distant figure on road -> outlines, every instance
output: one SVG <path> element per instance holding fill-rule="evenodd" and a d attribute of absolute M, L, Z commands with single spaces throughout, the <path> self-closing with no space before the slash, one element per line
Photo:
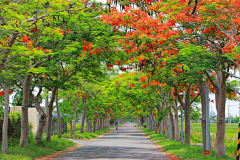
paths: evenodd
<path fill-rule="evenodd" d="M 116 126 L 116 131 L 118 128 L 118 124 L 117 120 L 115 124 Z"/>

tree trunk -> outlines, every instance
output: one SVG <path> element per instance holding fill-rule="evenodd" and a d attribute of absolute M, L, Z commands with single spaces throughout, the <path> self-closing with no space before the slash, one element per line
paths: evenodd
<path fill-rule="evenodd" d="M 178 109 L 174 109 L 174 122 L 175 136 L 175 141 L 179 141 L 180 140 L 179 131 L 178 118 Z"/>
<path fill-rule="evenodd" d="M 109 119 L 106 119 L 107 123 L 107 128 L 111 127 L 110 126 L 110 124 Z"/>
<path fill-rule="evenodd" d="M 45 97 L 45 114 L 49 113 L 48 112 L 48 106 L 49 100 L 48 99 L 48 95 Z M 46 123 L 48 123 L 47 119 L 48 115 L 46 115 L 45 129 L 46 132 L 47 130 L 48 124 Z M 48 94 L 48 90 L 47 92 L 46 90 L 46 94 Z"/>
<path fill-rule="evenodd" d="M 105 128 L 105 124 L 106 124 L 104 117 L 103 119 L 103 130 Z"/>
<path fill-rule="evenodd" d="M 152 111 L 150 113 L 151 126 L 151 130 L 154 130 L 154 117 Z"/>
<path fill-rule="evenodd" d="M 59 109 L 58 100 L 58 88 L 56 91 L 56 104 L 58 119 L 58 128 L 59 138 L 61 138 L 61 118 Z"/>
<path fill-rule="evenodd" d="M 90 126 L 90 130 L 89 131 L 91 134 L 92 130 L 92 122 L 88 122 L 91 124 L 89 124 Z"/>
<path fill-rule="evenodd" d="M 89 121 L 88 119 L 88 133 L 92 132 L 90 131 L 91 129 L 90 119 Z"/>
<path fill-rule="evenodd" d="M 73 129 L 73 127 L 72 120 L 70 120 L 69 122 L 69 126 L 71 133 Z"/>
<path fill-rule="evenodd" d="M 185 145 L 190 145 L 190 129 L 191 131 L 190 126 L 190 105 L 186 103 L 184 104 L 186 104 L 184 108 L 185 110 L 184 109 L 185 113 Z"/>
<path fill-rule="evenodd" d="M 225 113 L 226 95 L 226 90 L 227 88 L 225 79 L 223 78 L 221 84 L 219 98 L 218 98 L 219 100 L 217 114 L 217 124 L 216 141 L 216 156 L 223 157 L 224 157 L 225 153 L 225 142 L 224 144 L 225 136 Z M 225 77 L 226 76 L 222 73 L 224 75 L 223 77 Z"/>
<path fill-rule="evenodd" d="M 164 127 L 164 132 L 166 137 L 169 137 L 169 130 L 167 117 L 164 117 L 163 125 Z"/>
<path fill-rule="evenodd" d="M 98 126 L 99 124 L 98 129 L 99 130 L 101 130 L 101 117 L 98 121 Z"/>
<path fill-rule="evenodd" d="M 175 127 L 175 126 L 173 122 L 174 122 L 173 117 L 173 115 L 170 111 L 170 119 L 171 127 L 173 127 L 169 129 L 171 129 L 172 138 L 174 141 L 175 137 L 175 129 L 174 131 Z"/>
<path fill-rule="evenodd" d="M 157 133 L 160 133 L 160 127 L 161 129 L 160 124 L 162 123 L 158 122 L 157 125 Z"/>
<path fill-rule="evenodd" d="M 72 134 L 74 135 L 75 131 L 76 119 L 77 116 L 76 111 L 78 109 L 74 108 L 74 112 L 73 123 L 71 133 Z"/>
<path fill-rule="evenodd" d="M 86 131 L 88 134 L 90 129 L 88 128 L 90 128 L 89 125 L 89 120 L 86 121 L 87 125 Z"/>
<path fill-rule="evenodd" d="M 204 83 L 202 82 L 200 82 L 198 83 L 200 92 L 201 104 L 202 108 L 201 106 L 202 112 L 202 140 L 203 144 L 202 147 L 204 148 L 202 148 L 204 152 L 206 149 L 206 89 L 205 91 Z"/>
<path fill-rule="evenodd" d="M 102 117 L 101 121 L 102 119 L 101 123 L 102 121 L 101 126 L 101 130 L 105 129 L 104 128 L 104 119 Z"/>
<path fill-rule="evenodd" d="M 73 124 L 73 130 L 72 128 L 71 132 L 74 136 L 76 122 L 77 115 L 76 110 L 77 112 L 78 103 L 80 98 L 76 98 L 76 100 L 74 108 L 73 107 L 74 111 Z"/>
<path fill-rule="evenodd" d="M 148 116 L 147 121 L 147 128 L 150 129 L 150 118 Z"/>
<path fill-rule="evenodd" d="M 5 105 L 4 114 L 4 119 L 2 131 L 2 144 L 1 153 L 7 154 L 8 144 L 8 138 L 7 136 L 8 132 L 7 134 L 8 129 L 8 125 L 9 111 L 9 90 L 7 86 L 3 84 L 1 84 L 2 87 L 4 91 L 4 97 L 5 101 L 4 99 L 5 103 L 4 101 Z"/>
<path fill-rule="evenodd" d="M 48 124 L 47 122 L 48 128 L 47 126 L 46 140 L 47 142 L 51 142 L 52 127 L 52 122 L 53 118 L 52 115 L 53 109 L 53 105 L 56 95 L 57 88 L 54 88 L 52 92 L 52 96 L 50 102 L 48 106 L 49 111 L 48 114 Z"/>
<path fill-rule="evenodd" d="M 27 148 L 28 146 L 29 131 L 28 116 L 29 96 L 30 98 L 30 87 L 31 83 L 32 75 L 26 75 L 26 79 L 24 80 L 23 87 L 23 96 L 22 109 L 21 126 L 21 136 L 19 145 L 20 147 L 24 147 Z"/>
<path fill-rule="evenodd" d="M 82 118 L 81 124 L 80 133 L 83 133 L 84 125 L 86 113 L 87 107 L 88 106 L 84 103 L 83 113 Z"/>
<path fill-rule="evenodd" d="M 40 117 L 39 119 L 39 123 L 35 137 L 35 145 L 39 145 L 42 141 L 42 134 L 43 134 L 46 123 L 46 115 L 44 111 L 40 105 L 40 102 L 39 102 L 37 97 L 33 97 L 35 96 L 31 93 L 30 92 L 30 97 L 31 99 L 35 105 L 37 111 Z"/>
<path fill-rule="evenodd" d="M 99 126 L 100 124 L 99 130 L 100 130 L 104 129 L 102 127 L 102 118 L 100 118 L 100 122 Z"/>
<path fill-rule="evenodd" d="M 100 124 L 99 126 L 100 123 L 98 118 L 97 121 L 96 126 L 96 130 L 97 132 L 100 128 Z"/>
<path fill-rule="evenodd" d="M 96 130 L 96 119 L 94 119 L 93 126 L 93 132 L 97 131 Z"/>
<path fill-rule="evenodd" d="M 148 121 L 149 125 L 149 129 L 152 130 L 151 121 L 151 117 L 149 115 Z"/>

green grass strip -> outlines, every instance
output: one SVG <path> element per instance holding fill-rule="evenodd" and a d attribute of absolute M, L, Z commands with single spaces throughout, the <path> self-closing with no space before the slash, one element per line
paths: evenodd
<path fill-rule="evenodd" d="M 11 159 L 16 160 L 29 160 L 41 157 L 45 155 L 51 154 L 57 151 L 59 151 L 63 150 L 68 147 L 76 145 L 75 144 L 75 143 L 71 141 L 64 139 L 60 139 L 59 140 L 58 135 L 53 135 L 51 141 L 52 142 L 46 142 L 45 140 L 38 146 L 35 145 L 33 141 L 30 141 L 28 148 L 24 148 L 18 147 L 18 145 L 17 144 L 13 146 L 9 146 L 8 150 L 8 154 L 1 154 L 0 152 L 0 159 L 3 160 L 7 160 Z"/>
<path fill-rule="evenodd" d="M 83 133 L 75 132 L 75 134 L 73 135 L 70 133 L 65 133 L 61 136 L 64 138 L 73 139 L 82 139 L 89 140 L 93 139 L 102 134 L 111 130 L 110 128 L 105 128 L 105 129 L 89 133 Z"/>
<path fill-rule="evenodd" d="M 144 128 L 142 128 L 142 130 L 146 135 L 150 137 L 150 139 L 156 141 L 157 144 L 161 146 L 167 152 L 173 155 L 176 155 L 179 159 L 192 160 L 223 160 L 221 159 L 227 160 L 231 160 L 235 159 L 228 156 L 226 156 L 223 158 L 216 157 L 215 151 L 211 151 L 210 150 L 211 154 L 207 156 L 204 156 L 204 151 L 202 151 L 202 147 L 189 145 L 184 145 L 179 141 L 171 140 L 164 135 L 162 135 L 158 133 L 154 133 L 154 131 Z"/>

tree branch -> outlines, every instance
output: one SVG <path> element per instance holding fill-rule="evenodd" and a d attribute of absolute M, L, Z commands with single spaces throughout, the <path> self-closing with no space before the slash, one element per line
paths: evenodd
<path fill-rule="evenodd" d="M 42 91 L 42 87 L 41 86 L 37 95 L 36 97 L 38 100 L 40 96 Z"/>
<path fill-rule="evenodd" d="M 200 91 L 192 100 L 190 103 L 190 107 L 191 105 L 197 98 L 200 94 Z"/>
<path fill-rule="evenodd" d="M 212 85 L 215 87 L 218 87 L 213 81 L 210 76 L 207 72 L 205 72 Z"/>
<path fill-rule="evenodd" d="M 240 95 L 240 92 L 230 84 L 230 87 L 236 92 Z"/>
<path fill-rule="evenodd" d="M 67 97 L 72 105 L 73 106 L 74 106 L 73 102 L 72 102 L 70 97 Z"/>
<path fill-rule="evenodd" d="M 177 91 L 177 86 L 173 84 L 173 86 L 175 90 L 175 94 L 176 94 L 181 105 L 184 107 L 184 105 L 185 105 L 180 96 L 178 92 Z"/>
<path fill-rule="evenodd" d="M 19 81 L 23 84 L 24 84 L 24 80 L 17 72 L 16 68 L 13 69 L 13 70 L 17 77 Z"/>
<path fill-rule="evenodd" d="M 4 53 L 5 56 L 1 59 L 0 66 L 0 73 L 1 73 L 5 64 L 7 60 L 8 54 L 10 53 L 10 49 L 6 49 Z M 18 36 L 19 32 L 13 32 L 12 36 L 9 42 L 7 47 L 12 47 L 15 42 L 15 41 Z"/>
<path fill-rule="evenodd" d="M 240 77 L 233 74 L 229 72 L 225 71 L 224 72 L 228 74 L 232 77 L 239 79 L 240 79 Z"/>
<path fill-rule="evenodd" d="M 100 92 L 101 90 L 96 91 L 98 92 L 91 94 L 93 95 L 88 98 L 91 98 Z"/>

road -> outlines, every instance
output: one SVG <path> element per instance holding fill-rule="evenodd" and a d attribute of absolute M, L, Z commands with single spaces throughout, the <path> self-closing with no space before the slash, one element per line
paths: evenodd
<path fill-rule="evenodd" d="M 74 151 L 55 159 L 56 160 L 113 160 L 123 160 L 121 159 L 128 160 L 154 160 L 158 159 L 163 160 L 168 160 L 170 159 L 164 155 L 166 154 L 157 150 L 157 146 L 150 141 L 139 129 L 138 127 L 134 127 L 134 123 L 128 122 L 117 129 L 110 132 L 96 140 L 92 141 L 87 141 L 75 140 L 76 143 L 81 143 L 85 146 Z"/>

